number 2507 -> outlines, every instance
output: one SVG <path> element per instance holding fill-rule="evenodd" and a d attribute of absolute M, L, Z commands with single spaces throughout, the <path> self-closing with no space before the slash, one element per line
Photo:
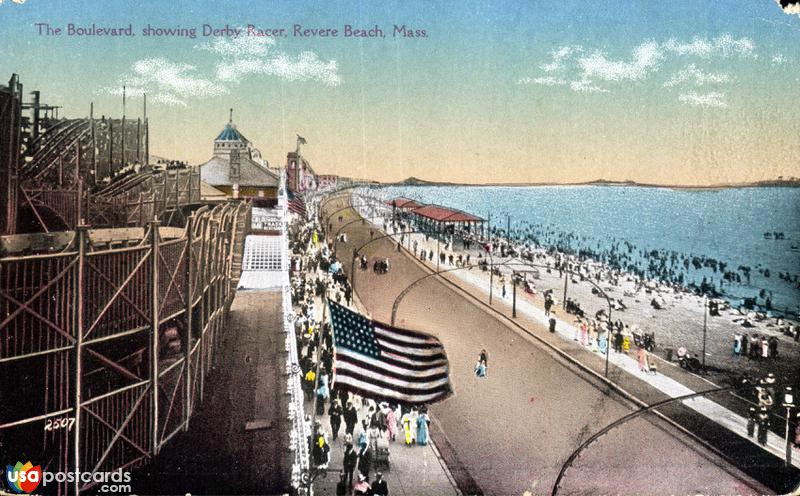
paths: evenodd
<path fill-rule="evenodd" d="M 68 431 L 71 430 L 75 422 L 75 418 L 71 417 L 65 417 L 58 419 L 49 419 L 45 422 L 44 429 L 46 431 L 52 431 L 66 428 Z"/>

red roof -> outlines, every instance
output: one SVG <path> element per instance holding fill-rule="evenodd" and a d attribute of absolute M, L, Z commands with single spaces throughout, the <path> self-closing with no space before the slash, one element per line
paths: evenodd
<path fill-rule="evenodd" d="M 414 214 L 436 221 L 443 222 L 481 222 L 485 219 L 483 219 L 462 211 L 436 205 L 429 205 L 413 210 Z"/>
<path fill-rule="evenodd" d="M 386 201 L 386 204 L 389 205 L 395 204 L 397 208 L 404 209 L 412 210 L 420 208 L 425 206 L 425 205 L 414 200 L 402 197 L 398 197 L 393 200 Z"/>

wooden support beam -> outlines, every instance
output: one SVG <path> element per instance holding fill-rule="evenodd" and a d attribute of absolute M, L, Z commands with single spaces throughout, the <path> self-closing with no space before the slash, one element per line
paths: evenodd
<path fill-rule="evenodd" d="M 150 240 L 151 248 L 150 255 L 152 264 L 151 285 L 151 298 L 152 310 L 151 319 L 150 374 L 152 401 L 151 419 L 152 451 L 153 456 L 157 455 L 160 447 L 159 432 L 159 322 L 159 242 L 159 223 L 156 219 L 150 222 Z"/>

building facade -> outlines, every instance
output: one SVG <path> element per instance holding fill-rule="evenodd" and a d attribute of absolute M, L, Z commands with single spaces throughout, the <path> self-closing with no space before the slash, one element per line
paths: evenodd
<path fill-rule="evenodd" d="M 301 193 L 311 190 L 316 190 L 318 186 L 317 175 L 306 159 L 296 151 L 292 151 L 287 154 L 287 161 L 286 165 L 287 173 L 287 189 L 292 193 Z"/>
<path fill-rule="evenodd" d="M 266 206 L 271 206 L 277 201 L 279 181 L 278 173 L 269 168 L 268 163 L 262 159 L 259 150 L 253 147 L 251 142 L 241 133 L 231 121 L 227 124 L 214 141 L 212 158 L 199 166 L 202 181 L 224 193 L 230 198 L 245 198 L 252 199 L 254 203 Z"/>

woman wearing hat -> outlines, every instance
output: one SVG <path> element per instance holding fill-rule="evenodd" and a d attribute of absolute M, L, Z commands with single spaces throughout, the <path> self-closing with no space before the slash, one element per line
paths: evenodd
<path fill-rule="evenodd" d="M 359 474 L 358 481 L 353 487 L 353 495 L 361 495 L 365 496 L 370 494 L 371 488 L 369 484 L 366 476 L 362 474 Z"/>

